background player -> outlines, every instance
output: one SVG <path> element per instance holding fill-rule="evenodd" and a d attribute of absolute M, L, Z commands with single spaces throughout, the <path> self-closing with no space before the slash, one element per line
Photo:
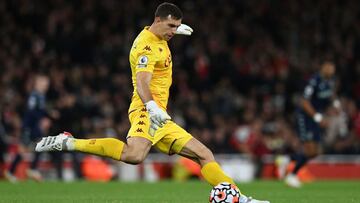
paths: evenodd
<path fill-rule="evenodd" d="M 227 182 L 234 183 L 232 179 L 226 175 L 215 160 L 213 154 L 208 148 L 171 120 L 166 110 L 169 95 L 169 91 L 172 81 L 172 57 L 167 42 L 176 34 L 181 34 L 190 35 L 192 30 L 188 25 L 181 24 L 182 18 L 182 13 L 176 5 L 168 3 L 162 3 L 157 8 L 154 21 L 150 27 L 145 27 L 143 31 L 138 35 L 134 42 L 130 52 L 130 60 L 134 90 L 132 100 L 129 109 L 129 117 L 131 125 L 127 138 L 127 144 L 121 141 L 113 138 L 89 139 L 75 139 L 68 133 L 62 133 L 57 136 L 52 136 L 44 138 L 37 144 L 36 151 L 68 150 L 74 150 L 98 155 L 108 157 L 128 163 L 133 164 L 141 163 L 146 157 L 151 147 L 153 146 L 162 152 L 170 155 L 175 154 L 190 158 L 200 164 L 201 168 L 201 172 L 205 180 L 214 186 L 222 182 Z M 268 201 L 261 201 L 249 198 L 242 194 L 240 202 L 246 203 L 268 203 Z"/>
<path fill-rule="evenodd" d="M 300 187 L 301 183 L 296 174 L 309 160 L 315 157 L 319 154 L 320 148 L 319 142 L 321 141 L 321 137 L 328 123 L 323 114 L 333 101 L 334 106 L 338 108 L 340 107 L 340 103 L 338 100 L 334 100 L 335 90 L 335 81 L 334 77 L 335 71 L 335 66 L 333 62 L 325 60 L 321 65 L 319 72 L 312 76 L 305 87 L 296 116 L 298 135 L 302 143 L 302 150 L 291 157 L 296 163 L 294 169 L 285 178 L 285 183 L 292 187 Z"/>
<path fill-rule="evenodd" d="M 51 122 L 48 116 L 46 109 L 46 93 L 49 87 L 49 78 L 45 75 L 40 74 L 34 77 L 33 85 L 33 89 L 27 100 L 27 104 L 23 119 L 23 123 L 21 135 L 20 139 L 19 152 L 15 157 L 10 166 L 8 171 L 5 171 L 5 176 L 9 181 L 14 182 L 16 181 L 16 177 L 14 176 L 17 167 L 23 158 L 24 153 L 29 152 L 33 152 L 33 148 L 36 141 L 43 137 L 50 128 Z M 30 168 L 25 171 L 28 177 L 38 181 L 42 179 L 41 175 L 36 169 L 39 159 L 40 154 L 36 152 L 30 165 Z"/>
<path fill-rule="evenodd" d="M 2 107 L 0 103 L 0 179 L 4 173 L 5 165 L 5 155 L 7 148 L 7 137 L 6 132 L 3 126 L 2 121 Z"/>

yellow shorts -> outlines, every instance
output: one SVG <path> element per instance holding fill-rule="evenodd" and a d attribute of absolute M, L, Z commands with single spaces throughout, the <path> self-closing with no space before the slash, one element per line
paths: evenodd
<path fill-rule="evenodd" d="M 149 115 L 145 108 L 141 108 L 143 109 L 138 109 L 133 111 L 129 113 L 129 118 L 131 125 L 130 129 L 129 129 L 127 137 L 142 137 L 147 139 L 151 141 L 153 146 L 162 152 L 170 155 L 175 153 L 179 153 L 181 150 L 192 137 L 189 133 L 172 121 L 168 121 L 163 127 L 158 129 L 152 137 L 149 133 L 150 123 Z"/>

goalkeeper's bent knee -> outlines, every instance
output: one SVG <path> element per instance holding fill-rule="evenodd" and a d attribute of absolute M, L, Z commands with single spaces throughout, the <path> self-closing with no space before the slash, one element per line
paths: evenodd
<path fill-rule="evenodd" d="M 76 151 L 78 151 L 92 154 L 107 157 L 109 157 L 116 160 L 120 160 L 121 156 L 125 143 L 117 139 L 113 138 L 101 138 L 97 139 L 74 139 L 74 146 Z"/>

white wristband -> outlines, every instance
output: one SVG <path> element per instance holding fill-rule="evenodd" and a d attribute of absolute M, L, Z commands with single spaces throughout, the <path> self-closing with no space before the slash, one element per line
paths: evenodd
<path fill-rule="evenodd" d="M 340 101 L 337 99 L 333 101 L 333 105 L 334 107 L 339 109 L 341 105 Z"/>
<path fill-rule="evenodd" d="M 318 123 L 320 123 L 323 119 L 323 115 L 320 113 L 315 113 L 315 115 L 313 117 L 314 121 Z"/>

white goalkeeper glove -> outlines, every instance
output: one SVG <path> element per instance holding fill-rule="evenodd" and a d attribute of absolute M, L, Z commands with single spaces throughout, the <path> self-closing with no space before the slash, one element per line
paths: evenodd
<path fill-rule="evenodd" d="M 192 34 L 193 30 L 191 27 L 185 24 L 181 24 L 177 29 L 175 32 L 175 34 L 184 35 L 188 35 L 188 36 Z"/>
<path fill-rule="evenodd" d="M 153 100 L 151 100 L 146 103 L 145 104 L 147 110 L 150 116 L 150 127 L 149 132 L 152 137 L 157 129 L 162 127 L 167 121 L 171 119 L 171 117 L 164 111 L 160 108 L 158 106 Z"/>

